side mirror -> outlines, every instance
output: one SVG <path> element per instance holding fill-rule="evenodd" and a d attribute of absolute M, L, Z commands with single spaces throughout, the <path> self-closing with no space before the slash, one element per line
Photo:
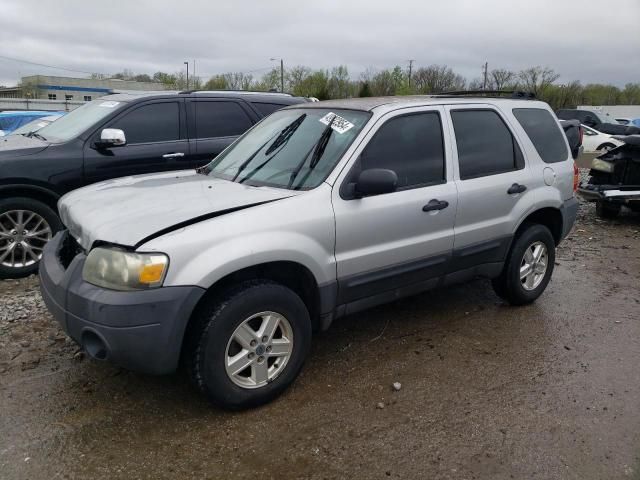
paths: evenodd
<path fill-rule="evenodd" d="M 100 135 L 100 139 L 97 143 L 97 146 L 103 148 L 122 146 L 126 144 L 126 139 L 125 135 L 123 131 L 119 129 L 113 129 L 107 128 L 102 130 Z"/>
<path fill-rule="evenodd" d="M 394 171 L 387 169 L 379 169 L 375 168 L 365 170 L 360 173 L 356 182 L 354 192 L 358 198 L 360 197 L 390 193 L 396 190 L 398 181 L 397 175 Z"/>

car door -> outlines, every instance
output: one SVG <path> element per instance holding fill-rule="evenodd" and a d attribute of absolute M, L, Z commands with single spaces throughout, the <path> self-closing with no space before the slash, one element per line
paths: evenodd
<path fill-rule="evenodd" d="M 472 268 L 478 265 L 502 262 L 507 252 L 514 232 L 519 221 L 523 218 L 528 206 L 532 205 L 533 187 L 530 183 L 530 172 L 526 164 L 521 145 L 509 126 L 507 118 L 493 106 L 486 105 L 447 106 L 448 117 L 456 140 L 453 144 L 455 172 L 458 195 L 458 205 L 455 224 L 454 256 L 451 269 L 455 271 Z"/>
<path fill-rule="evenodd" d="M 456 191 L 450 164 L 450 149 L 446 123 L 442 121 L 443 109 L 436 107 L 425 109 L 408 109 L 388 115 L 378 121 L 354 155 L 356 162 L 339 177 L 332 196 L 336 225 L 336 254 L 339 298 L 339 304 L 351 304 L 355 309 L 358 302 L 385 301 L 393 298 L 401 292 L 409 293 L 408 289 L 422 290 L 435 285 L 445 272 L 452 251 L 454 236 L 453 228 L 457 201 Z M 398 176 L 398 189 L 391 193 L 355 199 L 347 193 L 349 184 L 355 181 L 361 171 L 373 168 L 393 169 Z"/>
<path fill-rule="evenodd" d="M 242 101 L 234 99 L 198 98 L 192 98 L 187 101 L 189 116 L 189 136 L 192 149 L 188 162 L 190 167 L 197 167 L 207 164 L 219 154 L 257 121 L 257 115 L 246 106 Z"/>
<path fill-rule="evenodd" d="M 95 132 L 85 144 L 84 153 L 84 171 L 86 184 L 111 178 L 185 168 L 179 161 L 189 155 L 189 145 L 186 135 L 186 124 L 184 110 L 184 103 L 182 99 L 162 99 L 136 104 L 108 122 Z M 103 128 L 120 129 L 125 133 L 126 145 L 102 148 L 96 146 Z"/>

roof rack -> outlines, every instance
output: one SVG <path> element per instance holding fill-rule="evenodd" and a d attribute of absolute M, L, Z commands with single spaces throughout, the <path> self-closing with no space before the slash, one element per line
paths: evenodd
<path fill-rule="evenodd" d="M 442 92 L 444 93 L 433 95 L 438 97 L 459 96 L 473 96 L 496 97 L 498 98 L 507 96 L 511 98 L 524 99 L 532 100 L 537 98 L 533 92 L 513 90 L 464 90 L 462 91 L 456 91 Z"/>
<path fill-rule="evenodd" d="M 232 94 L 235 93 L 242 94 L 265 95 L 286 96 L 290 97 L 292 94 L 278 92 L 262 91 L 236 90 L 213 90 L 197 89 L 195 90 L 188 90 L 180 91 L 179 94 L 205 93 L 228 93 Z"/>

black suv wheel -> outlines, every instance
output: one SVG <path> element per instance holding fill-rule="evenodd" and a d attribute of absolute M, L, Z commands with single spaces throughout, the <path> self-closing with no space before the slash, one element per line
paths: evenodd
<path fill-rule="evenodd" d="M 39 201 L 28 198 L 18 197 L 0 200 L 0 279 L 24 277 L 37 272 L 38 266 L 44 246 L 62 226 L 55 212 L 47 205 Z"/>
<path fill-rule="evenodd" d="M 551 278 L 555 262 L 555 242 L 551 233 L 547 227 L 537 224 L 530 224 L 520 231 L 512 246 L 503 270 L 500 276 L 492 281 L 495 292 L 502 298 L 514 305 L 521 305 L 533 302 L 542 294 Z"/>
<path fill-rule="evenodd" d="M 189 335 L 186 355 L 187 367 L 194 384 L 216 405 L 230 409 L 243 409 L 266 403 L 278 396 L 294 381 L 301 369 L 310 347 L 311 337 L 311 323 L 307 307 L 294 292 L 284 286 L 268 281 L 248 281 L 229 291 L 220 299 L 213 298 L 196 313 L 195 324 Z"/>
<path fill-rule="evenodd" d="M 609 202 L 601 201 L 596 201 L 596 215 L 601 218 L 606 219 L 611 219 L 616 218 L 619 214 L 621 210 L 621 205 L 615 204 Z"/>

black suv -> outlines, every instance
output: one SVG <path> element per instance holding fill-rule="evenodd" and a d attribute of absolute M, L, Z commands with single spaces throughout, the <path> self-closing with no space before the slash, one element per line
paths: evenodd
<path fill-rule="evenodd" d="M 57 213 L 57 201 L 64 194 L 74 189 L 99 181 L 136 174 L 196 168 L 207 163 L 259 120 L 282 107 L 307 101 L 303 98 L 282 94 L 250 92 L 217 92 L 190 91 L 184 92 L 121 93 L 102 97 L 80 107 L 44 128 L 27 136 L 16 135 L 0 139 L 0 278 L 16 278 L 35 272 L 45 244 L 61 226 Z"/>

